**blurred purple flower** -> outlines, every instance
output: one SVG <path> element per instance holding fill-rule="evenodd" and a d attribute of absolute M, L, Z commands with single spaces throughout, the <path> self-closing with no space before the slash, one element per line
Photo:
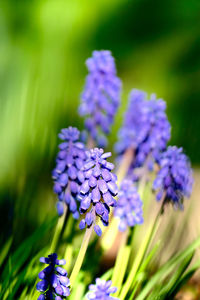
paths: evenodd
<path fill-rule="evenodd" d="M 77 196 L 79 192 L 80 186 L 84 180 L 84 176 L 82 170 L 86 157 L 85 148 L 84 144 L 78 141 L 80 133 L 77 128 L 70 127 L 62 130 L 59 136 L 64 142 L 59 145 L 60 150 L 57 156 L 56 162 L 56 166 L 52 173 L 52 175 L 54 182 L 54 191 L 58 196 L 59 202 L 58 200 L 57 206 L 58 214 L 62 215 L 64 211 L 64 203 L 69 207 L 69 209 L 72 213 L 74 218 L 79 218 L 77 203 Z"/>
<path fill-rule="evenodd" d="M 177 208 L 183 209 L 183 197 L 190 197 L 192 191 L 193 181 L 193 176 L 191 167 L 190 162 L 187 156 L 183 153 L 182 148 L 178 148 L 175 146 L 169 146 L 166 151 L 161 154 L 158 160 L 158 162 L 160 169 L 155 180 L 153 184 L 153 190 L 158 191 L 157 196 L 158 201 L 162 199 L 164 203 L 171 202 Z"/>
<path fill-rule="evenodd" d="M 96 283 L 95 285 L 93 284 L 89 285 L 89 291 L 86 296 L 90 300 L 119 300 L 119 298 L 116 298 L 109 295 L 117 291 L 117 288 L 115 287 L 111 287 L 112 282 L 111 280 L 109 281 L 102 280 L 99 278 L 96 279 Z"/>
<path fill-rule="evenodd" d="M 116 70 L 115 63 L 110 51 L 94 51 L 91 58 L 87 59 L 86 63 L 89 73 L 86 79 L 86 82 L 84 90 L 81 96 L 81 103 L 79 109 L 79 115 L 86 117 L 85 122 L 85 126 L 89 132 L 91 136 L 97 143 L 101 147 L 105 147 L 107 143 L 106 135 L 110 132 L 110 128 L 112 124 L 120 103 L 121 83 L 120 79 L 116 75 Z"/>
<path fill-rule="evenodd" d="M 143 166 L 149 156 L 150 159 L 148 163 L 149 163 L 149 167 L 152 167 L 152 159 L 157 159 L 160 152 L 166 149 L 167 142 L 170 138 L 170 134 L 171 128 L 166 115 L 166 103 L 161 99 L 157 100 L 154 94 L 151 95 L 150 100 L 147 100 L 147 94 L 139 90 L 131 90 L 128 108 L 124 118 L 124 123 L 118 134 L 118 141 L 115 146 L 116 152 L 120 155 L 124 153 L 128 148 L 132 148 L 135 150 L 135 154 L 134 161 L 132 165 L 133 168 L 139 167 Z"/>
<path fill-rule="evenodd" d="M 127 179 L 123 180 L 119 191 L 117 205 L 114 211 L 114 215 L 120 219 L 119 228 L 120 231 L 125 231 L 127 227 L 132 227 L 136 225 L 137 224 L 142 224 L 143 222 L 143 210 L 142 208 L 143 204 L 138 193 L 136 188 L 133 184 L 131 180 Z"/>
<path fill-rule="evenodd" d="M 65 299 L 70 295 L 70 289 L 69 291 L 70 282 L 67 276 L 67 271 L 61 267 L 59 266 L 61 265 L 65 265 L 65 262 L 66 263 L 64 259 L 59 260 L 57 259 L 57 255 L 58 254 L 54 253 L 46 257 L 42 257 L 40 258 L 40 262 L 47 264 L 49 265 L 38 274 L 38 278 L 42 280 L 38 282 L 36 286 L 36 289 L 41 292 L 41 294 L 38 298 L 38 300 L 49 299 L 54 299 L 58 300 Z"/>
<path fill-rule="evenodd" d="M 84 166 L 84 180 L 80 189 L 80 213 L 85 215 L 84 216 L 79 225 L 80 229 L 84 229 L 86 227 L 90 227 L 93 223 L 95 224 L 96 216 L 99 216 L 104 226 L 107 226 L 109 222 L 109 218 L 110 206 L 115 206 L 116 202 L 113 196 L 116 196 L 118 192 L 118 189 L 116 184 L 117 176 L 110 171 L 114 168 L 114 165 L 106 160 L 107 158 L 111 156 L 111 153 L 104 153 L 102 149 L 95 148 L 87 152 L 88 158 Z M 99 226 L 95 225 L 94 229 L 97 235 L 101 235 L 101 230 Z"/>

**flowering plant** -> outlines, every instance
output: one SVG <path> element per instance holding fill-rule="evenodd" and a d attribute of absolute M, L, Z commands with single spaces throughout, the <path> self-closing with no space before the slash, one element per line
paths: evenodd
<path fill-rule="evenodd" d="M 171 211 L 170 204 L 176 209 L 183 209 L 183 202 L 185 197 L 189 198 L 192 192 L 193 176 L 189 160 L 181 148 L 173 146 L 167 146 L 171 135 L 171 127 L 166 114 L 166 104 L 164 100 L 156 98 L 154 94 L 148 99 L 147 93 L 133 89 L 130 94 L 128 107 L 122 126 L 119 130 L 118 139 L 114 147 L 115 159 L 111 158 L 111 152 L 105 152 L 103 148 L 107 145 L 107 136 L 110 132 L 120 103 L 121 91 L 121 80 L 117 77 L 115 62 L 110 51 L 94 51 L 92 57 L 86 61 L 89 72 L 81 99 L 79 114 L 85 118 L 85 124 L 86 135 L 73 126 L 61 130 L 59 137 L 62 141 L 56 159 L 56 165 L 52 173 L 54 185 L 53 189 L 57 198 L 57 224 L 54 231 L 49 231 L 49 244 L 38 253 L 30 264 L 30 269 L 34 274 L 40 267 L 36 260 L 41 254 L 48 257 L 41 257 L 40 261 L 49 265 L 45 269 L 39 272 L 39 280 L 31 291 L 25 288 L 22 294 L 27 299 L 69 299 L 73 300 L 90 299 L 98 300 L 125 299 L 173 299 L 181 287 L 194 273 L 200 265 L 199 261 L 190 266 L 196 248 L 200 246 L 200 237 L 178 253 L 170 256 L 166 262 L 151 271 L 150 266 L 161 249 L 159 231 L 164 215 L 168 215 L 169 223 Z M 148 209 L 149 204 L 154 209 L 149 221 Z M 6 293 L 8 282 L 2 284 L 2 292 Z M 5 265 L 5 270 L 3 274 L 9 270 L 9 265 Z M 56 252 L 61 256 L 66 259 L 58 259 Z M 42 229 L 36 235 L 41 235 Z M 162 225 L 168 227 L 170 223 Z M 159 237 L 155 243 L 155 236 Z M 64 264 L 65 268 L 59 267 Z M 52 224 L 46 227 L 51 228 Z"/>

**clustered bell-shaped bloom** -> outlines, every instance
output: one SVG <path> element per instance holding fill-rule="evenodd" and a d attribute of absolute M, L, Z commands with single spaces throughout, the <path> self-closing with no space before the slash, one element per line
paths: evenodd
<path fill-rule="evenodd" d="M 124 118 L 124 123 L 118 134 L 119 141 L 116 143 L 115 149 L 118 154 L 123 154 L 126 150 L 130 148 L 134 149 L 135 153 L 134 157 L 134 161 L 132 165 L 133 168 L 143 166 L 148 157 L 149 159 L 149 167 L 152 166 L 152 159 L 156 159 L 159 155 L 160 151 L 165 150 L 168 141 L 170 137 L 171 128 L 165 112 L 166 108 L 166 103 L 161 99 L 156 99 L 156 97 L 153 93 L 148 101 L 147 96 L 144 92 L 137 90 L 132 90 L 130 95 L 128 108 Z"/>
<path fill-rule="evenodd" d="M 178 148 L 175 146 L 169 146 L 166 151 L 161 154 L 158 162 L 160 169 L 157 174 L 157 176 L 153 184 L 153 190 L 158 191 L 157 196 L 158 201 L 162 199 L 164 203 L 170 202 L 176 207 L 183 209 L 183 197 L 190 197 L 192 191 L 193 181 L 193 176 L 191 167 L 190 162 L 187 156 L 183 152 L 182 148 Z"/>
<path fill-rule="evenodd" d="M 141 200 L 137 190 L 130 179 L 124 179 L 121 184 L 120 191 L 119 189 L 117 205 L 114 211 L 114 215 L 120 219 L 119 226 L 119 230 L 121 231 L 125 231 L 128 227 L 132 227 L 138 224 L 142 224 L 143 222 L 143 210 L 142 208 L 143 204 Z"/>
<path fill-rule="evenodd" d="M 56 162 L 56 166 L 52 173 L 52 175 L 54 182 L 54 191 L 58 196 L 59 201 L 57 202 L 57 206 L 58 214 L 62 215 L 64 211 L 64 203 L 68 206 L 73 215 L 73 217 L 77 219 L 79 215 L 77 203 L 77 196 L 79 192 L 80 186 L 84 180 L 82 169 L 86 158 L 85 148 L 84 144 L 79 141 L 79 137 L 80 133 L 77 128 L 70 127 L 66 129 L 62 129 L 59 135 L 60 139 L 64 141 L 59 146 L 60 150 L 57 156 Z"/>
<path fill-rule="evenodd" d="M 114 58 L 112 56 L 110 51 L 94 51 L 91 58 L 87 59 L 86 63 L 89 73 L 86 79 L 86 83 L 83 92 L 81 96 L 81 103 L 79 109 L 79 115 L 86 117 L 85 122 L 85 126 L 88 131 L 93 139 L 97 142 L 98 146 L 105 147 L 107 143 L 106 135 L 110 132 L 110 128 L 112 124 L 120 103 L 121 83 L 120 79 L 116 75 L 116 70 Z"/>
<path fill-rule="evenodd" d="M 67 271 L 63 268 L 59 266 L 61 265 L 65 265 L 66 263 L 64 259 L 59 260 L 57 259 L 57 255 L 58 254 L 54 253 L 46 257 L 42 257 L 40 258 L 40 262 L 47 264 L 49 265 L 38 274 L 38 277 L 42 280 L 37 283 L 36 288 L 36 289 L 42 293 L 38 298 L 38 300 L 49 300 L 53 299 L 58 300 L 66 299 L 70 294 L 69 285 L 70 287 L 70 282 L 67 276 Z"/>
<path fill-rule="evenodd" d="M 114 168 L 114 165 L 106 160 L 107 158 L 111 156 L 111 153 L 104 153 L 102 149 L 95 148 L 87 152 L 88 159 L 84 166 L 84 181 L 80 189 L 80 213 L 85 215 L 84 216 L 79 225 L 80 229 L 94 225 L 94 229 L 97 235 L 101 236 L 101 228 L 96 224 L 96 217 L 98 216 L 101 220 L 104 226 L 108 226 L 109 218 L 110 206 L 116 206 L 116 201 L 113 197 L 117 195 L 118 191 L 118 188 L 116 184 L 117 176 L 110 171 Z"/>
<path fill-rule="evenodd" d="M 109 295 L 117 291 L 117 288 L 115 287 L 111 287 L 112 283 L 112 281 L 110 280 L 108 281 L 102 280 L 99 278 L 96 279 L 96 283 L 95 285 L 93 284 L 89 285 L 89 290 L 90 290 L 87 295 L 87 298 L 90 300 L 119 300 L 119 298 L 116 298 Z"/>

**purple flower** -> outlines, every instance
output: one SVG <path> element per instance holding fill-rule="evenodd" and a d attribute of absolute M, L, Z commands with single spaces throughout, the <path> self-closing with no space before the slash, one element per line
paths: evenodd
<path fill-rule="evenodd" d="M 112 124 L 120 102 L 121 84 L 120 79 L 116 76 L 116 72 L 115 63 L 110 51 L 94 51 L 91 58 L 87 59 L 86 63 L 89 73 L 86 79 L 86 82 L 84 90 L 81 96 L 81 103 L 79 109 L 79 114 L 85 117 L 85 126 L 88 131 L 93 139 L 97 142 L 98 146 L 103 147 L 105 146 L 107 142 L 106 135 L 110 132 L 110 128 Z"/>
<path fill-rule="evenodd" d="M 114 211 L 114 215 L 120 219 L 119 228 L 120 231 L 125 231 L 127 227 L 132 227 L 136 225 L 137 224 L 142 224 L 143 222 L 143 210 L 142 208 L 143 204 L 138 193 L 131 180 L 126 179 L 122 181 L 122 182 L 118 196 L 117 206 L 116 207 Z"/>
<path fill-rule="evenodd" d="M 66 129 L 62 129 L 59 135 L 60 139 L 64 140 L 59 146 L 60 150 L 57 156 L 56 162 L 56 166 L 52 173 L 52 175 L 54 182 L 54 191 L 58 196 L 59 201 L 57 202 L 57 206 L 58 214 L 62 215 L 64 211 L 64 203 L 69 207 L 69 209 L 72 213 L 74 218 L 78 218 L 79 216 L 77 204 L 77 196 L 79 192 L 80 186 L 84 180 L 82 169 L 86 158 L 85 148 L 84 144 L 78 141 L 80 133 L 77 128 L 70 127 Z"/>
<path fill-rule="evenodd" d="M 135 151 L 135 157 L 132 166 L 134 168 L 143 166 L 149 157 L 148 163 L 152 168 L 152 159 L 156 159 L 161 151 L 165 150 L 167 143 L 170 138 L 170 134 L 171 128 L 169 123 L 165 112 L 166 108 L 165 102 L 161 99 L 157 100 L 154 94 L 151 95 L 150 100 L 147 100 L 147 96 L 144 92 L 137 90 L 132 90 L 129 100 L 129 105 L 126 113 L 124 119 L 124 123 L 118 134 L 118 141 L 115 147 L 116 152 L 120 155 L 124 153 L 128 148 L 133 148 Z"/>
<path fill-rule="evenodd" d="M 166 151 L 161 154 L 158 160 L 158 162 L 160 169 L 157 174 L 157 176 L 153 184 L 153 190 L 158 191 L 157 196 L 158 201 L 162 199 L 164 203 L 171 202 L 176 207 L 183 209 L 183 197 L 190 197 L 192 191 L 193 181 L 193 176 L 191 167 L 190 162 L 187 156 L 183 153 L 182 148 L 178 148 L 175 146 L 169 146 Z"/>
<path fill-rule="evenodd" d="M 102 149 L 95 148 L 87 152 L 88 159 L 85 163 L 84 168 L 84 181 L 80 189 L 80 213 L 85 215 L 84 216 L 79 225 L 80 229 L 87 227 L 89 227 L 96 222 L 96 215 L 100 218 L 104 226 L 108 226 L 109 220 L 110 206 L 115 206 L 116 202 L 113 197 L 117 195 L 118 189 L 116 184 L 117 176 L 110 171 L 114 168 L 114 165 L 106 160 L 111 156 L 111 153 L 104 153 Z M 99 226 L 95 224 L 94 229 L 97 235 L 101 235 L 101 230 Z"/>
<path fill-rule="evenodd" d="M 64 299 L 70 295 L 70 292 L 69 288 L 70 284 L 69 280 L 67 276 L 67 271 L 61 267 L 59 266 L 61 265 L 65 265 L 65 262 L 66 263 L 64 259 L 60 260 L 57 259 L 57 255 L 55 252 L 47 257 L 42 257 L 40 258 L 40 262 L 47 264 L 48 264 L 48 266 L 40 272 L 38 276 L 41 281 L 37 282 L 36 289 L 41 292 L 41 294 L 38 298 L 38 300 L 49 299 L 55 299 L 59 300 Z"/>
<path fill-rule="evenodd" d="M 111 287 L 112 282 L 111 280 L 109 281 L 102 280 L 99 278 L 96 279 L 96 283 L 94 286 L 93 284 L 89 285 L 89 291 L 86 296 L 87 296 L 88 299 L 95 300 L 116 300 L 120 298 L 116 298 L 109 295 L 117 291 L 117 288 L 115 287 Z"/>

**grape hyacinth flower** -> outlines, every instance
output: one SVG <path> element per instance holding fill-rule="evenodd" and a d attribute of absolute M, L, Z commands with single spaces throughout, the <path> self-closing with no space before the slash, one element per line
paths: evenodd
<path fill-rule="evenodd" d="M 42 280 L 37 283 L 36 288 L 36 289 L 42 293 L 38 298 L 38 300 L 52 299 L 59 300 L 66 299 L 70 294 L 69 285 L 70 287 L 70 282 L 67 276 L 67 271 L 61 267 L 59 266 L 61 265 L 65 265 L 66 263 L 64 259 L 59 260 L 57 259 L 57 255 L 55 252 L 47 257 L 42 257 L 40 258 L 40 262 L 47 264 L 49 265 L 38 274 L 38 277 Z"/>
<path fill-rule="evenodd" d="M 118 195 L 118 199 L 117 204 L 114 211 L 114 215 L 120 219 L 119 228 L 120 231 L 125 231 L 128 227 L 132 227 L 136 225 L 137 224 L 142 224 L 143 222 L 143 210 L 142 208 L 143 204 L 137 191 L 136 187 L 135 187 L 130 179 L 124 179 L 122 182 Z"/>
<path fill-rule="evenodd" d="M 193 180 L 193 176 L 191 167 L 190 162 L 187 156 L 183 152 L 182 148 L 178 148 L 175 146 L 169 146 L 166 151 L 161 154 L 158 162 L 160 169 L 157 174 L 157 176 L 153 184 L 153 190 L 158 191 L 157 196 L 158 201 L 162 199 L 164 204 L 170 202 L 177 208 L 183 209 L 183 197 L 190 197 L 192 190 Z"/>
<path fill-rule="evenodd" d="M 90 290 L 87 294 L 87 298 L 90 300 L 119 300 L 119 298 L 116 298 L 109 295 L 117 291 L 117 288 L 115 287 L 111 287 L 112 281 L 110 280 L 108 281 L 102 280 L 99 278 L 96 279 L 96 283 L 95 285 L 93 284 L 89 285 L 89 290 Z"/>
<path fill-rule="evenodd" d="M 110 128 L 112 124 L 120 103 L 121 83 L 120 79 L 116 75 L 116 70 L 115 63 L 110 51 L 94 51 L 91 58 L 87 59 L 86 63 L 89 73 L 86 79 L 86 82 L 84 90 L 81 96 L 81 103 L 79 109 L 79 115 L 86 117 L 85 122 L 85 126 L 93 140 L 97 142 L 97 145 L 101 147 L 105 147 L 107 143 L 106 135 L 110 132 Z"/>
<path fill-rule="evenodd" d="M 97 235 L 101 236 L 101 228 L 95 224 L 96 216 L 100 217 L 101 220 L 104 226 L 108 226 L 109 218 L 110 206 L 116 206 L 116 201 L 113 197 L 117 195 L 118 191 L 118 188 L 116 184 L 117 176 L 110 171 L 114 168 L 114 165 L 106 160 L 107 158 L 111 156 L 111 153 L 104 153 L 102 149 L 95 148 L 87 152 L 88 159 L 84 166 L 84 175 L 85 179 L 80 189 L 80 213 L 85 215 L 84 216 L 79 225 L 80 229 L 84 229 L 85 227 L 89 227 L 94 223 L 94 229 Z"/>
<path fill-rule="evenodd" d="M 118 141 L 115 147 L 116 152 L 120 155 L 124 153 L 127 149 L 131 148 L 135 150 L 135 155 L 134 160 L 132 164 L 132 168 L 142 167 L 148 158 L 148 166 L 150 170 L 154 161 L 158 157 L 160 152 L 166 149 L 167 142 L 170 138 L 170 134 L 171 128 L 165 112 L 166 108 L 166 103 L 161 99 L 156 99 L 156 97 L 153 93 L 148 101 L 147 98 L 147 94 L 139 90 L 133 89 L 130 95 L 129 101 L 129 105 L 124 119 L 124 123 L 118 134 Z"/>
<path fill-rule="evenodd" d="M 60 150 L 57 156 L 55 169 L 53 171 L 52 175 L 54 182 L 54 191 L 58 196 L 57 209 L 60 216 L 64 213 L 64 203 L 69 207 L 69 209 L 72 213 L 74 218 L 79 218 L 77 203 L 77 194 L 78 196 L 80 186 L 84 180 L 82 169 L 84 162 L 86 158 L 85 147 L 83 143 L 79 142 L 80 133 L 77 128 L 70 127 L 66 129 L 62 129 L 59 135 L 60 139 L 64 141 L 59 146 Z"/>

